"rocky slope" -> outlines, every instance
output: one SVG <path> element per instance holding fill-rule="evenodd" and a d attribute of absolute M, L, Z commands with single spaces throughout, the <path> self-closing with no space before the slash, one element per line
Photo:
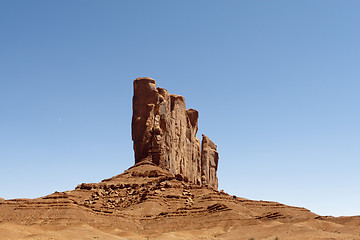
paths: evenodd
<path fill-rule="evenodd" d="M 94 237 L 105 239 L 173 239 L 247 239 L 251 238 L 262 239 L 274 239 L 278 237 L 282 239 L 359 239 L 360 219 L 356 217 L 350 218 L 343 218 L 321 217 L 303 208 L 293 207 L 274 202 L 262 201 L 254 201 L 229 195 L 223 192 L 195 184 L 157 166 L 151 162 L 142 161 L 121 174 L 98 183 L 81 183 L 74 191 L 59 192 L 37 199 L 26 199 L 4 200 L 0 201 L 0 239 L 49 239 L 50 234 L 55 239 L 90 239 Z M 86 235 L 78 234 L 82 232 Z"/>

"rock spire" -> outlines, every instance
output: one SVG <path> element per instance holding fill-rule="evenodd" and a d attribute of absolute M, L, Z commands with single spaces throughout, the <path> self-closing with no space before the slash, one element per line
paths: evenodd
<path fill-rule="evenodd" d="M 136 78 L 134 82 L 133 111 L 132 124 L 132 138 L 134 146 L 135 158 L 135 164 L 144 161 L 149 161 L 162 168 L 169 171 L 179 177 L 196 184 L 207 186 L 217 190 L 218 184 L 217 176 L 218 158 L 217 146 L 206 136 L 202 134 L 202 143 L 196 136 L 198 129 L 198 111 L 191 109 L 186 109 L 184 97 L 173 94 L 169 94 L 167 90 L 162 88 L 157 88 L 155 80 L 148 78 Z"/>

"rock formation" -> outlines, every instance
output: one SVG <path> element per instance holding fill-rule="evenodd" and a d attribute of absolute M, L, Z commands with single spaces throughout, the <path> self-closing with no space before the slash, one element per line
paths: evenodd
<path fill-rule="evenodd" d="M 305 209 L 268 201 L 254 201 L 228 194 L 223 191 L 217 191 L 217 175 L 218 154 L 215 144 L 206 136 L 202 135 L 202 142 L 196 137 L 198 112 L 192 109 L 186 110 L 184 98 L 176 95 L 170 95 L 165 89 L 157 88 L 153 79 L 141 78 L 134 81 L 134 112 L 132 126 L 136 163 L 125 172 L 97 183 L 83 183 L 78 185 L 75 190 L 55 193 L 35 199 L 15 199 L 5 200 L 0 197 L 0 239 L 141 239 L 235 239 L 239 240 L 258 239 L 284 239 L 291 240 L 314 239 L 359 239 L 360 216 L 342 217 L 320 216 Z"/>
<path fill-rule="evenodd" d="M 202 134 L 203 139 L 202 140 L 201 162 L 202 178 L 202 182 L 211 186 L 215 186 L 217 190 L 218 183 L 217 176 L 217 170 L 219 155 L 218 157 L 217 147 L 207 136 L 203 135 Z"/>
<path fill-rule="evenodd" d="M 139 78 L 134 81 L 133 109 L 132 128 L 132 137 L 134 145 L 135 159 L 135 164 L 144 161 L 149 161 L 166 170 L 193 183 L 206 186 L 217 189 L 218 185 L 217 175 L 218 157 L 217 147 L 209 138 L 203 135 L 202 144 L 196 136 L 198 129 L 198 111 L 191 109 L 186 109 L 184 97 L 177 95 L 169 94 L 167 90 L 162 88 L 156 88 L 156 81 L 150 78 Z"/>

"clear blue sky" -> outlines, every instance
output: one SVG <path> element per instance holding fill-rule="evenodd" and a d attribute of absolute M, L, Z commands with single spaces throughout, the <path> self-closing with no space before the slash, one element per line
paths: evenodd
<path fill-rule="evenodd" d="M 307 208 L 316 213 L 324 215 L 360 215 L 360 93 L 360 1 L 323 0 L 275 1 L 97 1 L 87 0 L 55 1 L 1 0 L 0 8 L 0 198 L 32 198 L 75 188 L 77 184 L 84 182 L 96 182 L 122 172 L 134 163 L 131 136 L 131 120 L 132 82 L 136 77 L 145 76 L 154 78 L 159 86 L 186 97 L 187 107 L 200 110 L 199 135 L 205 132 L 218 146 L 220 160 L 218 173 L 220 189 L 244 198 L 269 200 Z"/>

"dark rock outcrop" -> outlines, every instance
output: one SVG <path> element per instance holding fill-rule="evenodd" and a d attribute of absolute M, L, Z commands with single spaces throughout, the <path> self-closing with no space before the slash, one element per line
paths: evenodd
<path fill-rule="evenodd" d="M 196 184 L 208 186 L 217 190 L 218 183 L 216 174 L 218 163 L 218 153 L 216 149 L 216 145 L 207 137 L 203 135 L 202 144 L 196 136 L 198 129 L 198 111 L 191 109 L 186 109 L 184 97 L 177 95 L 169 94 L 167 90 L 162 88 L 156 88 L 155 80 L 148 78 L 139 78 L 134 81 L 133 109 L 132 128 L 132 138 L 134 143 L 135 159 L 135 164 L 144 161 L 149 161 L 160 167 L 169 171 L 175 174 L 180 174 L 184 179 Z"/>

